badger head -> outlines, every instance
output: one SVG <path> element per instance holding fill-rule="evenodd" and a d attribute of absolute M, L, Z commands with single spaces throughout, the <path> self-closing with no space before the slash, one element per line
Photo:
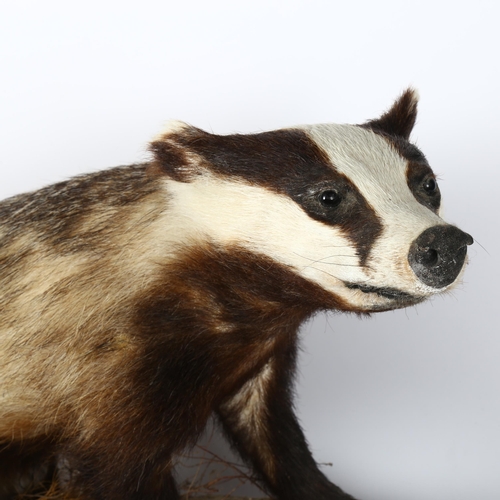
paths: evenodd
<path fill-rule="evenodd" d="M 173 124 L 150 145 L 156 159 L 154 168 L 164 174 L 171 207 L 189 242 L 210 241 L 225 248 L 241 248 L 273 260 L 334 295 L 346 310 L 365 312 L 398 308 L 417 303 L 432 295 L 446 290 L 458 280 L 466 260 L 467 246 L 474 242 L 470 236 L 440 218 L 441 197 L 436 178 L 424 155 L 409 139 L 417 114 L 417 93 L 409 88 L 381 118 L 358 125 L 327 124 L 296 127 L 258 134 L 218 136 L 178 122 Z"/>

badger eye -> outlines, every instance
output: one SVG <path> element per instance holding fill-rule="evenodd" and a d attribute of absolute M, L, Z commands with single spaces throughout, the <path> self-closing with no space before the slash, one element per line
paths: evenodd
<path fill-rule="evenodd" d="M 437 183 L 434 177 L 429 177 L 424 180 L 422 186 L 424 190 L 427 194 L 432 195 L 437 192 Z"/>
<path fill-rule="evenodd" d="M 333 190 L 326 190 L 320 194 L 319 198 L 322 205 L 328 208 L 334 208 L 338 206 L 342 200 L 341 195 L 337 191 Z"/>

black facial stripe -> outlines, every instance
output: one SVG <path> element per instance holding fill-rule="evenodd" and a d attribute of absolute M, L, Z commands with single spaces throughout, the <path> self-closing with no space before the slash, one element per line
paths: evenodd
<path fill-rule="evenodd" d="M 382 224 L 376 213 L 349 178 L 334 170 L 334 175 L 323 184 L 318 184 L 308 191 L 293 192 L 289 194 L 308 214 L 311 218 L 327 224 L 340 227 L 343 231 L 356 246 L 361 265 L 365 265 L 371 248 L 382 231 Z M 333 186 L 342 200 L 337 206 L 331 208 L 321 203 L 321 193 L 329 191 Z"/>
<path fill-rule="evenodd" d="M 161 169 L 178 180 L 179 172 L 171 174 L 172 167 L 167 160 L 177 161 L 182 158 L 182 154 L 172 154 L 172 144 L 177 145 L 181 150 L 193 152 L 201 157 L 209 170 L 220 176 L 241 178 L 252 184 L 262 186 L 281 194 L 286 194 L 301 206 L 309 216 L 328 225 L 339 226 L 356 247 L 362 266 L 366 261 L 371 247 L 382 230 L 382 225 L 375 212 L 349 178 L 336 170 L 325 153 L 304 131 L 296 129 L 280 130 L 249 135 L 233 135 L 221 136 L 209 134 L 192 127 L 169 136 L 164 148 L 162 142 L 153 143 L 152 148 Z M 345 198 L 339 206 L 330 210 L 320 205 L 319 196 L 323 190 L 340 190 Z"/>
<path fill-rule="evenodd" d="M 433 172 L 429 165 L 410 161 L 409 160 L 406 173 L 407 183 L 410 189 L 417 201 L 431 210 L 436 213 L 439 209 L 441 201 L 441 196 L 439 188 L 436 183 L 435 191 L 431 193 L 425 190 L 425 186 L 426 180 L 435 179 Z"/>
<path fill-rule="evenodd" d="M 302 130 L 282 130 L 246 135 L 237 134 L 222 136 L 209 134 L 197 129 L 188 129 L 174 137 L 174 141 L 188 151 L 192 151 L 207 161 L 211 171 L 222 176 L 240 177 L 252 184 L 264 186 L 278 192 L 289 194 L 300 184 L 304 187 L 331 178 L 332 168 L 325 154 Z"/>

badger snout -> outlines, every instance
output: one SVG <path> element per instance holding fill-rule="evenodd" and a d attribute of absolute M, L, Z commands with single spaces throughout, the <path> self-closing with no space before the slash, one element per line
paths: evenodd
<path fill-rule="evenodd" d="M 411 267 L 418 278 L 425 284 L 434 288 L 443 288 L 454 282 L 462 269 L 467 253 L 467 246 L 473 244 L 474 240 L 470 235 L 451 225 L 439 225 L 427 229 L 414 240 L 410 248 L 408 259 Z"/>

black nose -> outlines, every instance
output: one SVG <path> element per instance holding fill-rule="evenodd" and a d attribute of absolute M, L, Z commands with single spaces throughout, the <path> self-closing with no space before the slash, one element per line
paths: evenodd
<path fill-rule="evenodd" d="M 442 288 L 452 283 L 458 276 L 463 266 L 467 252 L 467 245 L 473 244 L 474 240 L 470 235 L 451 225 L 440 225 L 429 228 L 422 233 L 418 237 L 411 245 L 408 258 L 411 267 L 419 279 L 425 284 L 435 288 Z"/>

